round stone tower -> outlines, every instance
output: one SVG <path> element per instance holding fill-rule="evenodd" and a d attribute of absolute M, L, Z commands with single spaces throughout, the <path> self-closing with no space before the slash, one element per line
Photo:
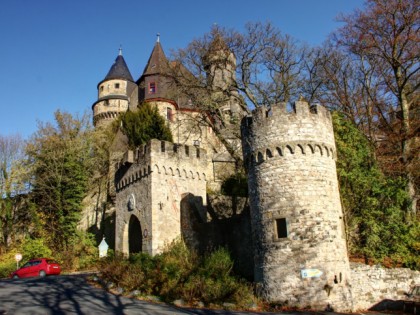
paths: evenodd
<path fill-rule="evenodd" d="M 93 115 L 93 122 L 95 127 L 101 126 L 115 119 L 118 115 L 127 111 L 130 104 L 130 96 L 136 87 L 136 86 L 130 72 L 122 55 L 122 51 L 120 48 L 119 53 L 116 59 L 105 78 L 98 85 L 98 100 L 92 105 Z M 137 99 L 133 101 L 136 103 Z"/>
<path fill-rule="evenodd" d="M 251 117 L 246 117 L 242 122 L 243 149 L 245 162 L 248 166 L 250 206 L 255 253 L 255 262 L 254 277 L 262 296 L 269 301 L 301 307 L 308 307 L 319 310 L 332 309 L 336 311 L 348 311 L 352 309 L 352 300 L 350 290 L 350 272 L 335 162 L 336 150 L 331 117 L 329 112 L 323 107 L 318 105 L 310 107 L 306 102 L 300 101 L 295 103 L 291 112 L 287 111 L 286 104 L 273 105 L 270 109 L 263 107 L 255 109 Z"/>

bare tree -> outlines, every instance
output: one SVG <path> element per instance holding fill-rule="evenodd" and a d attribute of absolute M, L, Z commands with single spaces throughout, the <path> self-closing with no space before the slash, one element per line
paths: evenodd
<path fill-rule="evenodd" d="M 332 110 L 337 110 L 343 113 L 357 125 L 359 129 L 365 133 L 374 146 L 378 139 L 378 123 L 380 116 L 374 105 L 383 102 L 380 90 L 380 84 L 371 67 L 366 67 L 364 60 L 356 56 L 347 54 L 333 46 L 330 42 L 326 42 L 323 47 L 312 50 L 305 62 L 305 71 L 306 81 L 302 88 L 302 94 L 306 96 L 311 102 L 318 102 Z"/>
<path fill-rule="evenodd" d="M 302 80 L 302 73 L 303 61 L 307 51 L 288 35 L 284 35 L 270 23 L 248 23 L 243 33 L 219 27 L 215 27 L 201 38 L 192 41 L 187 48 L 179 50 L 173 53 L 172 59 L 177 60 L 172 65 L 172 76 L 176 84 L 176 90 L 179 95 L 178 99 L 184 97 L 197 107 L 204 114 L 200 119 L 200 123 L 209 123 L 229 151 L 237 160 L 241 159 L 236 148 L 232 147 L 230 139 L 234 138 L 239 139 L 239 131 L 238 124 L 242 116 L 250 112 L 250 109 L 264 105 L 268 106 L 280 102 L 286 102 L 298 97 Z"/>
<path fill-rule="evenodd" d="M 0 135 L 0 231 L 1 235 L 0 244 L 0 250 L 3 246 L 6 250 L 16 233 L 24 224 L 21 220 L 19 223 L 19 219 L 22 215 L 24 203 L 20 195 L 28 192 L 29 178 L 29 174 L 24 164 L 25 159 L 24 150 L 25 143 L 19 134 L 6 136 Z"/>
<path fill-rule="evenodd" d="M 336 34 L 337 43 L 355 55 L 359 56 L 381 82 L 382 94 L 382 100 L 375 103 L 376 109 L 381 116 L 381 123 L 390 134 L 388 138 L 394 140 L 394 148 L 398 148 L 398 154 L 408 178 L 409 192 L 413 202 L 413 208 L 415 212 L 418 195 L 418 190 L 412 164 L 416 160 L 419 128 L 418 90 L 419 86 L 420 54 L 420 0 L 367 0 L 365 11 L 356 10 L 353 14 L 340 17 L 345 24 Z"/>

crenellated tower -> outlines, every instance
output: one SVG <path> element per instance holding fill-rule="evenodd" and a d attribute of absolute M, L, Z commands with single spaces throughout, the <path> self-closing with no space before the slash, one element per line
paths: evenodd
<path fill-rule="evenodd" d="M 188 219 L 191 214 L 191 210 L 187 205 L 193 201 L 199 214 L 204 221 L 206 217 L 205 207 L 206 203 L 207 163 L 206 151 L 195 146 L 181 145 L 153 139 L 146 144 L 139 147 L 134 151 L 128 151 L 116 168 L 115 184 L 117 192 L 116 201 L 116 231 L 115 250 L 126 255 L 131 253 L 144 252 L 154 255 L 162 252 L 169 243 L 182 236 L 186 242 L 190 239 L 194 239 L 194 233 Z"/>
<path fill-rule="evenodd" d="M 251 211 L 251 221 L 255 252 L 254 256 L 255 262 L 254 276 L 263 297 L 271 301 L 322 310 L 331 307 L 337 311 L 348 311 L 352 309 L 352 301 L 350 291 L 350 271 L 335 163 L 336 151 L 331 115 L 324 107 L 317 105 L 310 107 L 305 101 L 299 101 L 294 104 L 292 111 L 288 111 L 285 103 L 274 105 L 270 108 L 261 107 L 254 110 L 252 116 L 243 119 L 241 127 L 244 158 L 248 166 L 248 181 Z"/>
<path fill-rule="evenodd" d="M 115 119 L 118 115 L 127 111 L 130 105 L 130 96 L 137 87 L 134 81 L 123 57 L 121 47 L 118 55 L 105 78 L 97 85 L 98 93 L 98 100 L 92 105 L 93 115 L 93 122 L 95 127 L 102 126 Z M 134 105 L 137 106 L 137 100 L 133 100 Z"/>

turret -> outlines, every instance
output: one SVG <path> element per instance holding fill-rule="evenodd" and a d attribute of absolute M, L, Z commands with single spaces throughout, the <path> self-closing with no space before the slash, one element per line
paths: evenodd
<path fill-rule="evenodd" d="M 160 40 L 159 33 L 156 42 L 148 61 L 141 76 L 137 81 L 139 88 L 139 94 L 140 104 L 142 101 L 157 100 L 170 100 L 169 91 L 171 81 L 168 76 L 169 72 L 169 62 L 164 53 Z"/>
<path fill-rule="evenodd" d="M 212 97 L 214 102 L 220 105 L 220 110 L 231 118 L 240 117 L 240 108 L 238 105 L 238 94 L 235 88 L 236 82 L 236 58 L 233 52 L 230 50 L 225 41 L 220 34 L 216 34 L 214 40 L 210 43 L 207 54 L 203 58 L 203 62 L 207 75 L 207 85 L 212 87 L 213 95 Z"/>
<path fill-rule="evenodd" d="M 167 121 L 171 123 L 175 121 L 176 113 L 178 106 L 177 102 L 173 100 L 174 94 L 170 91 L 173 87 L 173 81 L 170 76 L 170 65 L 168 60 L 166 57 L 160 42 L 160 35 L 157 33 L 157 39 L 148 61 L 141 76 L 137 81 L 139 94 L 139 106 L 145 102 L 157 107 L 159 112 Z"/>
<path fill-rule="evenodd" d="M 130 96 L 136 87 L 136 86 L 129 70 L 123 57 L 121 47 L 118 55 L 105 78 L 97 85 L 98 93 L 98 100 L 92 105 L 93 115 L 93 122 L 95 127 L 103 125 L 115 119 L 118 115 L 127 111 L 130 105 Z"/>

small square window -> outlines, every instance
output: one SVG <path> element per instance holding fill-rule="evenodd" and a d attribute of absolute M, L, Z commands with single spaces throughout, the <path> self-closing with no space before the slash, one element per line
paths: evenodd
<path fill-rule="evenodd" d="M 100 89 L 102 92 L 104 90 L 104 86 L 101 86 Z"/>
<path fill-rule="evenodd" d="M 286 218 L 278 218 L 280 219 L 275 219 L 275 230 L 276 234 L 275 235 L 277 239 L 286 238 L 288 237 L 287 225 L 287 221 Z"/>
<path fill-rule="evenodd" d="M 115 89 L 119 89 L 120 88 L 120 84 L 119 83 L 115 83 Z"/>
<path fill-rule="evenodd" d="M 155 82 L 151 82 L 150 84 L 149 82 L 149 94 L 153 94 L 156 93 L 156 86 Z"/>

